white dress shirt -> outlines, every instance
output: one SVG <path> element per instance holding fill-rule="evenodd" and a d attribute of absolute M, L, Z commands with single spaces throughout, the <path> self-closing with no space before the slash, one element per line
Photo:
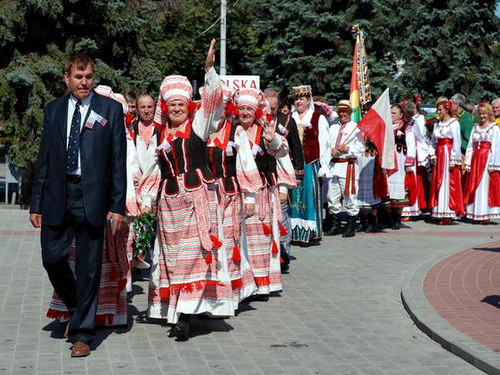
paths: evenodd
<path fill-rule="evenodd" d="M 67 131 L 66 148 L 68 148 L 69 138 L 70 137 L 71 125 L 76 105 L 78 99 L 70 95 L 68 102 L 67 125 L 66 129 Z M 87 98 L 83 100 L 80 106 L 81 121 L 80 124 L 80 133 L 85 122 L 88 110 L 90 106 L 91 100 L 93 95 L 92 91 Z M 81 175 L 81 167 L 80 148 L 78 151 L 78 166 L 74 172 L 70 173 L 76 175 Z"/>

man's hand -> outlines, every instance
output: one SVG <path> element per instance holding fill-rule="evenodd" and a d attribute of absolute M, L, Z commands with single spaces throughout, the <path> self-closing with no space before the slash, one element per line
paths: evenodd
<path fill-rule="evenodd" d="M 108 225 L 110 225 L 112 235 L 115 235 L 119 228 L 120 228 L 124 218 L 124 216 L 120 214 L 111 212 L 108 212 L 107 217 L 107 221 Z"/>
<path fill-rule="evenodd" d="M 255 211 L 255 204 L 245 204 L 245 218 L 248 218 L 254 215 Z"/>
<path fill-rule="evenodd" d="M 205 62 L 205 69 L 207 73 L 215 64 L 215 46 L 216 40 L 212 38 L 211 42 L 207 55 Z"/>
<path fill-rule="evenodd" d="M 339 152 L 340 153 L 346 153 L 348 149 L 346 145 L 342 144 L 340 144 L 337 148 L 337 149 Z"/>
<path fill-rule="evenodd" d="M 147 206 L 144 206 L 140 209 L 141 213 L 146 213 L 150 211 L 151 211 L 151 207 Z"/>
<path fill-rule="evenodd" d="M 268 142 L 272 142 L 276 138 L 275 125 L 274 125 L 271 123 L 266 121 L 265 123 L 264 121 L 263 128 L 264 130 L 263 135 L 264 139 Z"/>
<path fill-rule="evenodd" d="M 42 223 L 42 215 L 37 213 L 31 213 L 29 217 L 29 219 L 34 228 L 40 228 Z"/>
<path fill-rule="evenodd" d="M 408 166 L 406 167 L 405 168 L 405 172 L 409 173 L 413 172 L 413 171 L 412 167 Z"/>
<path fill-rule="evenodd" d="M 340 152 L 337 148 L 333 148 L 335 149 L 332 149 L 331 153 L 332 157 L 336 158 L 337 157 L 339 156 Z"/>

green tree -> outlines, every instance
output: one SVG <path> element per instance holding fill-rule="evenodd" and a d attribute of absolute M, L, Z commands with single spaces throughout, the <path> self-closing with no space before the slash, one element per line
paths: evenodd
<path fill-rule="evenodd" d="M 446 1 L 426 0 L 400 3 L 400 14 L 404 25 L 403 32 L 398 37 L 396 54 L 405 61 L 399 87 L 401 94 L 407 87 L 434 99 L 441 95 L 452 95 L 459 91 L 476 103 L 483 99 L 491 100 L 500 90 L 500 76 L 498 66 L 495 67 L 492 46 L 500 40 L 499 27 L 500 23 L 494 12 L 496 0 L 477 1 L 479 0 L 466 1 L 450 0 Z"/>

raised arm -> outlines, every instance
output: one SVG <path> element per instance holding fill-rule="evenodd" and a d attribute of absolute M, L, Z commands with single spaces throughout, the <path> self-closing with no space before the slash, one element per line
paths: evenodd
<path fill-rule="evenodd" d="M 205 75 L 204 90 L 201 99 L 201 107 L 196 113 L 192 124 L 193 130 L 198 136 L 204 140 L 208 139 L 209 135 L 217 130 L 218 121 L 223 113 L 224 109 L 223 98 L 223 92 L 220 78 L 214 68 L 215 58 L 215 39 L 212 39 L 207 55 L 205 63 Z"/>

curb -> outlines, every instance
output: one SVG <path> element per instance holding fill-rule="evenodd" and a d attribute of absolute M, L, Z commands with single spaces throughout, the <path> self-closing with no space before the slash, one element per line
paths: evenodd
<path fill-rule="evenodd" d="M 466 335 L 451 325 L 436 312 L 425 296 L 423 289 L 423 282 L 428 272 L 434 265 L 450 256 L 462 252 L 456 250 L 438 256 L 426 262 L 407 275 L 402 286 L 401 295 L 402 302 L 404 307 L 417 327 L 432 339 L 438 343 L 445 349 L 461 358 L 487 374 L 496 375 L 500 375 L 500 354 L 490 349 Z"/>

